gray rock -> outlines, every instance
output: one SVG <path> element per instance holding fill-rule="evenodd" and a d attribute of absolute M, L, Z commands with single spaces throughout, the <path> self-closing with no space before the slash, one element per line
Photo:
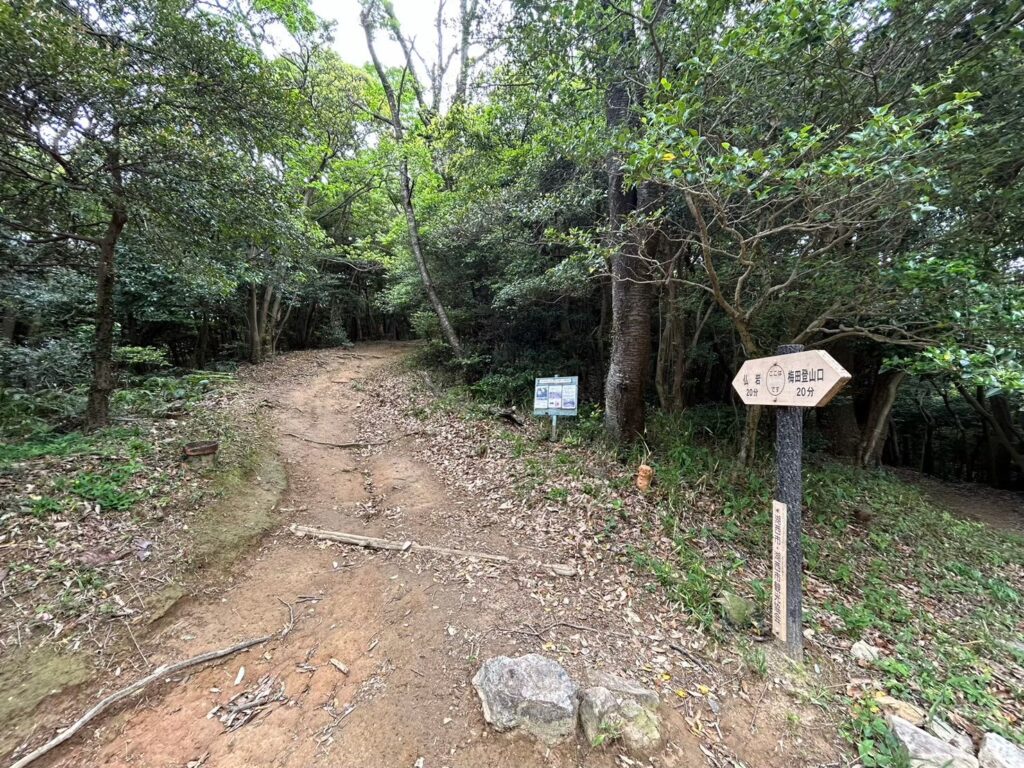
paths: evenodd
<path fill-rule="evenodd" d="M 623 697 L 633 698 L 647 708 L 656 710 L 660 703 L 660 698 L 656 692 L 641 685 L 635 681 L 606 672 L 597 671 L 589 674 L 588 679 L 591 687 L 603 687 L 616 694 Z"/>
<path fill-rule="evenodd" d="M 981 742 L 978 757 L 982 768 L 1024 768 L 1024 750 L 997 734 L 989 732 L 985 734 Z"/>
<path fill-rule="evenodd" d="M 908 753 L 910 768 L 979 768 L 978 760 L 972 755 L 944 742 L 932 735 L 897 716 L 891 714 L 886 716 L 886 720 L 896 739 Z"/>
<path fill-rule="evenodd" d="M 855 660 L 870 663 L 876 661 L 881 655 L 881 650 L 878 648 L 869 644 L 861 640 L 853 644 L 850 651 L 851 655 Z"/>
<path fill-rule="evenodd" d="M 592 686 L 583 692 L 580 708 L 580 721 L 587 741 L 594 747 L 619 739 L 631 750 L 642 753 L 650 753 L 660 746 L 662 739 L 660 718 L 657 711 L 660 700 L 657 693 L 643 687 L 634 681 L 604 673 L 591 674 Z"/>
<path fill-rule="evenodd" d="M 517 658 L 501 656 L 486 660 L 472 681 L 481 700 L 486 721 L 499 731 L 521 728 L 547 743 L 554 744 L 575 731 L 578 702 L 578 688 L 561 665 L 538 654 L 528 654 Z"/>
<path fill-rule="evenodd" d="M 940 740 L 953 746 L 969 754 L 973 754 L 974 750 L 973 742 L 968 735 L 955 729 L 943 720 L 936 719 L 927 721 L 924 727 L 930 733 Z"/>

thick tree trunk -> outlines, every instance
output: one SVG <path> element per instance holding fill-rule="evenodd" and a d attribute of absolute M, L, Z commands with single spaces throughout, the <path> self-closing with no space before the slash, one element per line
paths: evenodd
<path fill-rule="evenodd" d="M 605 387 L 605 428 L 610 437 L 619 442 L 630 442 L 643 434 L 645 417 L 644 393 L 650 360 L 651 342 L 651 304 L 652 286 L 641 239 L 628 231 L 628 216 L 638 205 L 637 192 L 625 189 L 621 155 L 612 152 L 608 160 L 609 233 L 614 249 L 611 261 L 611 351 Z M 624 80 L 609 87 L 606 97 L 606 123 L 611 132 L 628 122 L 631 107 L 629 89 Z M 644 203 L 651 195 L 644 189 Z"/>
<path fill-rule="evenodd" d="M 96 273 L 96 319 L 93 355 L 93 376 L 88 395 L 85 418 L 87 428 L 93 429 L 105 426 L 109 423 L 109 401 L 115 385 L 113 356 L 115 323 L 116 250 L 119 238 L 128 220 L 122 174 L 120 153 L 116 145 L 107 154 L 106 170 L 110 175 L 111 181 L 110 216 L 105 233 L 99 244 L 99 256 Z M 116 123 L 113 128 L 114 141 L 119 139 L 120 126 Z"/>
<path fill-rule="evenodd" d="M 106 233 L 101 243 L 96 273 L 96 318 L 93 354 L 93 377 L 89 391 L 86 412 L 86 427 L 92 429 L 106 426 L 109 422 L 109 400 L 115 384 L 113 359 L 115 319 L 116 246 L 120 235 L 127 221 L 127 216 L 123 208 L 112 211 Z"/>
<path fill-rule="evenodd" d="M 885 440 L 890 414 L 900 386 L 906 375 L 904 371 L 891 370 L 878 373 L 873 387 L 867 420 L 862 430 L 862 437 L 858 448 L 857 461 L 858 465 L 865 468 L 878 466 Z"/>

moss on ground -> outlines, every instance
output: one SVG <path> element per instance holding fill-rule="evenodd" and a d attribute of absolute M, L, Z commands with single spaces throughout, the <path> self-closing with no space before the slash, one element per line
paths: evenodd
<path fill-rule="evenodd" d="M 23 741 L 33 730 L 33 718 L 28 716 L 43 702 L 52 696 L 60 695 L 91 680 L 93 671 L 84 654 L 61 653 L 52 647 L 33 649 L 24 647 L 7 656 L 0 668 L 0 722 L 4 724 L 0 731 L 0 755 L 8 754 Z"/>

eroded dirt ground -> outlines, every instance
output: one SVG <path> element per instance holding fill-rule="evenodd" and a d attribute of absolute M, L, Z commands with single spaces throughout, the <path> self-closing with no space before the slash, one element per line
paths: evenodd
<path fill-rule="evenodd" d="M 237 568 L 231 584 L 212 585 L 208 596 L 185 601 L 139 641 L 139 650 L 153 666 L 282 629 L 293 615 L 291 631 L 255 648 L 159 684 L 96 720 L 80 735 L 37 764 L 50 766 L 245 767 L 351 766 L 355 768 L 622 765 L 693 766 L 819 766 L 844 764 L 832 720 L 819 707 L 799 707 L 777 688 L 705 654 L 706 641 L 668 610 L 661 597 L 633 584 L 627 558 L 594 549 L 585 509 L 524 509 L 507 494 L 522 463 L 489 444 L 475 446 L 411 413 L 399 383 L 419 375 L 398 371 L 408 346 L 368 345 L 349 350 L 293 354 L 251 373 L 252 381 L 276 416 L 279 453 L 288 474 L 288 488 L 279 506 L 280 526 Z M 623 672 L 659 689 L 664 703 L 668 746 L 649 761 L 573 742 L 550 750 L 521 735 L 493 733 L 486 727 L 470 680 L 484 657 L 532 651 L 558 658 L 579 681 L 589 668 Z M 288 527 L 292 523 L 521 557 L 527 562 L 509 566 L 414 552 L 376 552 L 294 537 Z M 229 731 L 222 716 L 234 697 L 247 690 L 278 696 L 242 726 Z M 89 693 L 61 716 L 65 725 L 102 695 L 126 683 L 122 678 Z M 581 571 L 577 577 L 557 577 L 528 561 L 574 563 Z M 379 442 L 367 448 L 339 448 L 313 443 Z M 54 732 L 42 728 L 35 745 Z"/>

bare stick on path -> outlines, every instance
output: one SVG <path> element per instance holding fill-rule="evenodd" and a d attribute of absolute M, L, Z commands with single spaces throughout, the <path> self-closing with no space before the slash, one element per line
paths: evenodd
<path fill-rule="evenodd" d="M 399 541 L 297 525 L 292 525 L 291 530 L 299 538 L 307 536 L 317 539 L 327 540 L 371 549 L 401 551 L 420 551 L 457 557 L 471 558 L 505 564 L 517 564 L 535 565 L 542 569 L 549 570 L 556 575 L 567 576 L 576 575 L 576 569 L 572 565 L 557 563 L 535 563 L 502 555 L 419 544 L 412 541 Z"/>
<path fill-rule="evenodd" d="M 337 443 L 317 440 L 290 432 L 285 432 L 284 435 L 315 444 L 333 448 L 346 449 L 361 449 L 385 444 L 385 442 L 359 442 Z"/>
<path fill-rule="evenodd" d="M 165 666 L 161 666 L 149 675 L 134 683 L 113 693 L 98 703 L 77 721 L 48 742 L 11 765 L 10 768 L 24 768 L 71 738 L 92 720 L 114 704 L 130 696 L 155 681 L 185 669 L 222 658 L 244 650 L 272 639 L 277 634 L 271 634 L 247 640 L 229 647 L 204 653 L 194 657 Z"/>
<path fill-rule="evenodd" d="M 403 434 L 392 440 L 388 440 L 372 442 L 354 442 L 338 443 L 318 440 L 304 436 L 291 432 L 284 432 L 283 435 L 318 445 L 341 449 L 360 449 L 385 445 L 397 440 L 416 435 L 421 434 L 423 430 L 418 430 Z"/>

